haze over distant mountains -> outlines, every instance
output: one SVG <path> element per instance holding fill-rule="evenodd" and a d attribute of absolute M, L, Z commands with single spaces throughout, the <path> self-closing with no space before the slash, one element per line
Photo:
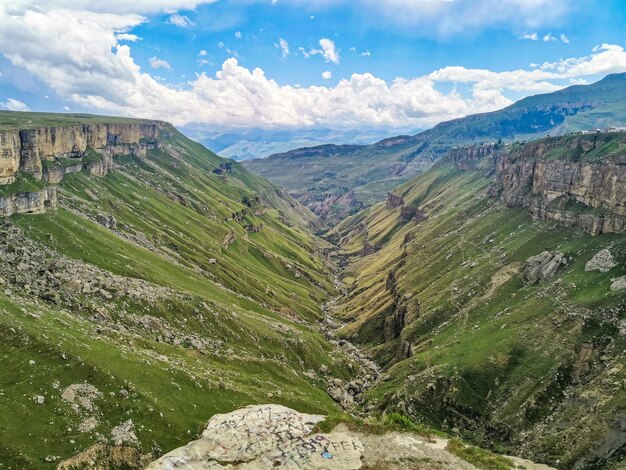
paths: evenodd
<path fill-rule="evenodd" d="M 341 144 L 357 144 L 366 145 L 393 135 L 397 134 L 397 130 L 380 128 L 338 129 L 310 127 L 312 128 L 282 129 L 273 130 L 252 128 L 240 130 L 230 129 L 223 131 L 216 131 L 214 127 L 201 124 L 191 124 L 180 128 L 184 133 L 195 140 L 202 142 L 208 148 L 224 157 L 240 161 L 263 158 L 276 153 L 286 152 L 295 148 L 320 145 L 330 142 Z"/>

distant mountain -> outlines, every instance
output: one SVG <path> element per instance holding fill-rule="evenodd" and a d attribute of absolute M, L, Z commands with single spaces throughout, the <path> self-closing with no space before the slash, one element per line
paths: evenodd
<path fill-rule="evenodd" d="M 299 197 L 319 201 L 321 194 L 332 198 L 353 191 L 356 198 L 347 198 L 358 203 L 370 204 L 383 198 L 389 190 L 427 169 L 453 146 L 498 141 L 510 142 L 530 140 L 550 134 L 561 135 L 570 132 L 601 127 L 626 125 L 626 74 L 613 74 L 591 85 L 575 85 L 556 92 L 527 97 L 499 111 L 477 114 L 441 123 L 430 129 L 415 135 L 389 138 L 370 145 L 328 145 L 298 149 L 270 156 L 266 159 L 245 163 L 249 169 L 280 184 Z M 330 221 L 336 220 L 350 208 L 340 207 L 323 215 Z"/>
<path fill-rule="evenodd" d="M 392 131 L 378 128 L 353 130 L 340 130 L 324 128 L 318 128 L 287 130 L 244 129 L 239 132 L 220 132 L 201 124 L 193 124 L 180 129 L 187 135 L 194 139 L 203 143 L 207 147 L 225 157 L 240 161 L 264 158 L 272 154 L 289 151 L 294 148 L 320 145 L 329 142 L 334 142 L 340 144 L 359 144 L 364 145 L 384 138 L 395 133 Z"/>

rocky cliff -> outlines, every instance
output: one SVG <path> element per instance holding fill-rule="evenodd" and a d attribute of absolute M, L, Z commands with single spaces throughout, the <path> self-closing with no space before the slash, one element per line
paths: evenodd
<path fill-rule="evenodd" d="M 39 191 L 18 193 L 9 195 L 4 197 L 0 197 L 0 216 L 10 216 L 17 213 L 43 213 L 48 209 L 56 207 L 57 199 L 56 188 L 52 186 Z"/>
<path fill-rule="evenodd" d="M 37 179 L 43 178 L 43 161 L 53 161 L 59 158 L 80 158 L 86 156 L 88 148 L 107 156 L 130 154 L 145 156 L 147 150 L 157 145 L 157 137 L 166 131 L 166 125 L 159 122 L 143 122 L 138 123 L 104 124 L 89 124 L 54 127 L 41 127 L 29 129 L 12 129 L 0 131 L 0 184 L 12 183 L 19 170 L 32 175 Z"/>
<path fill-rule="evenodd" d="M 140 121 L 123 123 L 101 123 L 8 129 L 0 130 L 0 185 L 9 185 L 15 182 L 18 175 L 25 174 L 37 180 L 55 184 L 60 182 L 66 174 L 87 170 L 91 175 L 104 176 L 109 172 L 113 164 L 113 157 L 128 154 L 145 156 L 149 150 L 159 146 L 159 139 L 170 134 L 171 130 L 167 124 L 155 121 Z M 56 206 L 56 189 L 50 187 L 37 191 L 30 191 L 8 188 L 4 197 L 0 197 L 0 214 L 5 216 L 17 213 L 44 212 L 46 208 Z"/>
<path fill-rule="evenodd" d="M 490 191 L 491 196 L 498 196 L 509 207 L 527 207 L 534 219 L 554 221 L 567 226 L 580 228 L 590 233 L 626 232 L 626 133 L 607 133 L 607 134 L 579 135 L 539 140 L 520 146 L 514 146 L 510 151 L 499 154 L 495 159 L 496 180 Z"/>

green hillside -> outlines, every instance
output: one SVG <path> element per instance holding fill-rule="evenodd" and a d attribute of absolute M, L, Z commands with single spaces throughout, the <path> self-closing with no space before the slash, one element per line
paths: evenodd
<path fill-rule="evenodd" d="M 47 468 L 97 442 L 110 440 L 114 428 L 130 420 L 143 453 L 168 451 L 190 440 L 211 415 L 253 403 L 277 402 L 309 412 L 329 412 L 338 408 L 323 389 L 327 380 L 320 367 L 332 376 L 348 376 L 350 359 L 333 349 L 314 326 L 321 315 L 321 305 L 334 291 L 323 255 L 326 243 L 310 235 L 309 227 L 317 218 L 277 187 L 173 131 L 172 136 L 145 158 L 128 155 L 115 158 L 116 168 L 105 177 L 91 177 L 85 171 L 65 176 L 58 188 L 60 207 L 42 214 L 17 215 L 2 220 L 0 248 L 3 260 L 0 270 L 0 358 L 0 468 Z M 50 121 L 38 114 L 37 123 L 57 125 L 66 118 L 56 116 Z M 221 175 L 212 171 L 222 164 L 233 164 Z"/>
<path fill-rule="evenodd" d="M 619 468 L 626 445 L 619 423 L 626 412 L 625 361 L 626 290 L 612 290 L 612 280 L 626 274 L 626 237 L 622 234 L 591 235 L 552 223 L 531 220 L 526 208 L 509 208 L 486 195 L 493 182 L 491 157 L 479 163 L 474 171 L 462 171 L 450 163 L 439 165 L 393 191 L 404 199 L 405 206 L 392 208 L 382 202 L 341 223 L 331 234 L 349 261 L 343 278 L 349 289 L 333 312 L 346 322 L 341 335 L 363 345 L 387 371 L 367 396 L 379 409 L 400 412 L 420 422 L 452 432 L 481 445 L 503 452 L 515 452 L 559 468 Z M 545 251 L 563 253 L 568 262 L 553 279 L 530 283 L 524 275 L 528 259 Z M 605 248 L 614 256 L 614 265 L 604 272 L 585 270 L 586 263 Z M 406 207 L 418 207 L 428 218 L 405 217 Z M 598 157 L 615 155 L 608 150 Z M 562 147 L 575 153 L 576 146 Z M 563 150 L 558 158 L 568 159 Z"/>

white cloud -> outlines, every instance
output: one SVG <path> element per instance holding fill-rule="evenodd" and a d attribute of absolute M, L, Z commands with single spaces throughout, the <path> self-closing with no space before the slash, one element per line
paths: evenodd
<path fill-rule="evenodd" d="M 290 53 L 288 42 L 284 39 L 283 38 L 279 38 L 279 42 L 277 46 L 278 47 L 280 48 L 282 57 L 287 57 Z"/>
<path fill-rule="evenodd" d="M 560 34 L 560 38 L 563 43 L 568 44 L 570 43 L 570 39 L 564 34 Z"/>
<path fill-rule="evenodd" d="M 239 31 L 238 31 L 234 33 L 235 38 L 240 39 L 242 38 L 242 33 Z"/>
<path fill-rule="evenodd" d="M 367 50 L 363 52 L 362 51 L 361 56 L 367 57 L 370 57 L 371 56 L 371 52 L 368 50 Z"/>
<path fill-rule="evenodd" d="M 543 36 L 542 40 L 545 42 L 554 41 L 558 40 L 553 36 L 552 33 L 549 33 L 544 36 Z"/>
<path fill-rule="evenodd" d="M 201 5 L 214 3 L 218 0 L 108 0 L 104 1 L 84 0 L 45 0 L 45 3 L 40 0 L 11 0 L 11 9 L 15 11 L 34 10 L 42 9 L 45 5 L 45 10 L 60 9 L 64 9 L 80 11 L 87 11 L 97 13 L 125 14 L 134 13 L 144 14 L 161 12 L 174 13 L 179 10 L 191 10 Z"/>
<path fill-rule="evenodd" d="M 321 75 L 324 80 L 328 80 L 332 78 L 332 72 L 330 71 L 323 71 Z"/>
<path fill-rule="evenodd" d="M 386 81 L 367 73 L 355 74 L 330 86 L 299 87 L 279 84 L 266 76 L 263 70 L 243 68 L 235 58 L 228 58 L 214 77 L 202 72 L 186 83 L 173 85 L 156 78 L 137 64 L 131 53 L 131 44 L 121 44 L 115 35 L 127 32 L 145 20 L 135 13 L 98 13 L 63 9 L 10 11 L 0 4 L 0 51 L 10 62 L 43 82 L 61 98 L 80 107 L 108 113 L 168 120 L 178 125 L 194 122 L 215 126 L 285 127 L 317 125 L 347 127 L 370 125 L 419 128 L 472 113 L 494 110 L 510 103 L 506 93 L 515 92 L 517 96 L 555 90 L 573 80 L 594 79 L 603 74 L 626 71 L 626 53 L 621 46 L 604 44 L 595 48 L 590 55 L 543 63 L 534 68 L 498 72 L 460 67 L 445 67 L 424 76 Z M 462 95 L 455 87 L 440 87 L 442 83 L 465 83 L 471 92 Z M 333 63 L 331 49 L 327 48 L 328 61 Z"/>
<path fill-rule="evenodd" d="M 115 35 L 115 36 L 118 41 L 123 41 L 136 42 L 141 40 L 142 38 L 138 37 L 137 35 L 125 33 L 119 33 Z"/>
<path fill-rule="evenodd" d="M 200 50 L 197 55 L 201 57 L 205 56 L 207 55 L 207 51 L 205 50 Z"/>
<path fill-rule="evenodd" d="M 7 98 L 6 102 L 0 102 L 0 109 L 4 109 L 12 111 L 30 111 L 30 108 L 26 104 L 21 101 L 11 98 Z"/>
<path fill-rule="evenodd" d="M 333 41 L 327 38 L 322 38 L 319 42 L 321 49 L 311 49 L 308 53 L 304 54 L 306 58 L 312 55 L 320 55 L 324 58 L 326 62 L 332 62 L 338 65 L 340 62 L 340 57 L 338 52 Z M 304 48 L 300 48 L 302 52 Z"/>
<path fill-rule="evenodd" d="M 186 15 L 182 15 L 178 13 L 175 13 L 168 17 L 167 23 L 171 24 L 178 27 L 184 28 L 188 28 L 192 27 L 196 24 L 190 20 Z"/>
<path fill-rule="evenodd" d="M 530 40 L 533 41 L 537 41 L 539 38 L 537 33 L 535 32 L 533 33 L 524 33 L 522 37 L 522 39 Z"/>
<path fill-rule="evenodd" d="M 160 69 L 171 70 L 172 68 L 170 64 L 166 61 L 158 58 L 156 56 L 150 58 L 149 61 L 151 68 L 156 69 Z"/>

